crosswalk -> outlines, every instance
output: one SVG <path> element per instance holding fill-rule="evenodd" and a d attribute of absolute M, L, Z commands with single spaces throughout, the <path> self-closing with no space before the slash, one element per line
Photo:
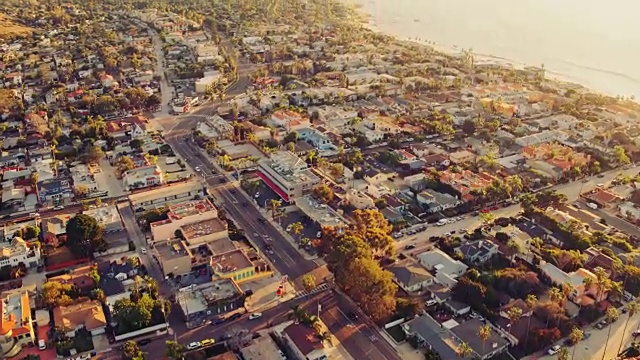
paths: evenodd
<path fill-rule="evenodd" d="M 310 291 L 303 290 L 296 293 L 296 299 L 299 298 L 305 297 L 311 295 L 313 295 L 320 292 L 328 290 L 330 288 L 328 284 L 324 283 L 319 285 Z"/>

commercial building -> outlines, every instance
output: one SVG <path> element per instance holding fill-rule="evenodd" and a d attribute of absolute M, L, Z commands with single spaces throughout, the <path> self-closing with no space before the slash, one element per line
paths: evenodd
<path fill-rule="evenodd" d="M 162 207 L 174 203 L 179 203 L 204 197 L 204 187 L 199 181 L 193 180 L 162 186 L 152 190 L 130 195 L 129 198 L 133 208 L 137 211 L 142 211 Z"/>
<path fill-rule="evenodd" d="M 289 346 L 294 353 L 297 359 L 316 360 L 321 360 L 328 359 L 329 355 L 323 344 L 316 335 L 316 330 L 306 325 L 298 323 L 294 323 L 285 328 L 281 334 L 282 338 Z"/>
<path fill-rule="evenodd" d="M 222 79 L 222 73 L 218 71 L 209 71 L 205 72 L 203 78 L 196 80 L 195 85 L 195 89 L 196 93 L 200 94 L 204 94 Z"/>
<path fill-rule="evenodd" d="M 152 251 L 158 262 L 165 277 L 181 275 L 190 273 L 192 268 L 192 262 L 193 254 L 184 241 L 177 239 L 155 243 Z"/>
<path fill-rule="evenodd" d="M 211 218 L 213 219 L 202 220 L 180 226 L 180 230 L 183 237 L 189 246 L 195 246 L 222 239 L 228 238 L 228 231 L 226 222 L 218 218 Z"/>
<path fill-rule="evenodd" d="M 192 200 L 177 204 L 170 204 L 168 207 L 167 219 L 150 224 L 152 236 L 155 241 L 163 240 L 167 240 L 175 237 L 175 233 L 181 226 L 205 220 L 216 219 L 218 216 L 218 211 L 207 198 L 199 200 Z"/>
<path fill-rule="evenodd" d="M 191 321 L 208 316 L 215 315 L 219 315 L 240 309 L 244 306 L 245 294 L 232 279 L 217 279 L 210 283 L 180 289 L 175 296 L 175 301 L 179 306 L 181 310 L 185 321 Z"/>
<path fill-rule="evenodd" d="M 240 350 L 243 360 L 253 360 L 276 359 L 282 359 L 282 352 L 275 343 L 269 336 L 262 336 L 262 337 L 255 339 L 250 345 L 245 347 Z"/>
<path fill-rule="evenodd" d="M 244 251 L 240 249 L 236 249 L 225 253 L 215 255 L 211 257 L 211 266 L 214 276 L 220 278 L 229 278 L 234 280 L 235 282 L 240 283 L 255 279 L 257 277 L 271 274 L 267 265 L 261 260 L 257 258 L 257 263 L 254 263 Z"/>
<path fill-rule="evenodd" d="M 284 200 L 288 202 L 293 201 L 311 190 L 313 186 L 317 185 L 320 181 L 319 177 L 312 173 L 305 161 L 289 151 L 278 151 L 270 156 L 270 158 L 259 161 L 259 169 L 256 174 L 273 190 Z"/>
<path fill-rule="evenodd" d="M 107 205 L 90 209 L 83 211 L 83 214 L 93 217 L 97 222 L 97 223 L 103 227 L 105 232 L 109 233 L 123 230 L 123 223 L 120 214 L 116 205 Z"/>
<path fill-rule="evenodd" d="M 31 309 L 28 291 L 16 291 L 4 296 L 0 304 L 1 317 L 0 318 L 0 351 L 2 351 L 3 358 L 7 358 L 7 355 L 15 356 L 15 347 L 21 348 L 26 345 L 30 344 L 34 344 L 36 339 L 34 329 L 32 325 Z"/>

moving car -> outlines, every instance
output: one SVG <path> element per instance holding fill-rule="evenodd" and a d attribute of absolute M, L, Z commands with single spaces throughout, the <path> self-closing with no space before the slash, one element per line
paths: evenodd
<path fill-rule="evenodd" d="M 548 355 L 555 355 L 560 352 L 561 346 L 559 345 L 554 345 L 554 346 L 550 348 L 547 352 Z"/>
<path fill-rule="evenodd" d="M 240 313 L 236 313 L 232 315 L 227 318 L 228 321 L 230 321 L 238 319 L 242 317 L 242 314 Z"/>
<path fill-rule="evenodd" d="M 187 347 L 188 350 L 192 350 L 200 348 L 203 345 L 199 342 L 192 342 L 188 344 Z"/>
<path fill-rule="evenodd" d="M 40 350 L 46 350 L 47 347 L 46 344 L 45 340 L 41 339 L 39 339 L 38 344 L 39 351 Z"/>
<path fill-rule="evenodd" d="M 254 313 L 250 314 L 249 319 L 250 320 L 258 319 L 258 318 L 262 317 L 262 313 L 258 312 L 256 313 Z"/>
<path fill-rule="evenodd" d="M 53 210 L 63 210 L 64 208 L 64 206 L 61 205 L 53 207 Z"/>
<path fill-rule="evenodd" d="M 142 254 L 146 254 L 147 253 L 147 249 L 145 247 L 141 247 L 140 250 L 140 251 Z"/>
<path fill-rule="evenodd" d="M 265 245 L 265 249 L 269 254 L 273 254 L 273 249 L 271 245 L 267 244 Z"/>
<path fill-rule="evenodd" d="M 590 202 L 586 204 L 588 207 L 595 210 L 598 209 L 598 205 L 594 203 Z"/>

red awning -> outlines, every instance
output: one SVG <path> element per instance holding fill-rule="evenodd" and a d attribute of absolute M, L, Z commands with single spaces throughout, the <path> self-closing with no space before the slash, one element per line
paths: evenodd
<path fill-rule="evenodd" d="M 277 194 L 284 200 L 289 203 L 289 198 L 287 194 L 283 191 L 272 181 L 264 174 L 260 171 L 257 171 L 256 174 Z"/>

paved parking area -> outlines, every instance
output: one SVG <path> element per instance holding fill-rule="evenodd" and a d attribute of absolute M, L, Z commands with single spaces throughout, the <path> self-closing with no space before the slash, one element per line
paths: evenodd
<path fill-rule="evenodd" d="M 308 218 L 305 214 L 300 211 L 293 211 L 288 213 L 283 217 L 282 221 L 282 225 L 285 229 L 291 224 L 297 222 L 301 222 L 304 227 L 300 235 L 314 240 L 317 236 L 317 232 L 321 230 L 320 226 L 315 223 Z"/>
<path fill-rule="evenodd" d="M 259 206 L 265 208 L 269 208 L 269 202 L 273 199 L 278 200 L 282 200 L 284 205 L 286 205 L 281 197 L 277 194 L 266 184 L 262 181 L 260 181 L 261 185 L 258 194 L 260 195 L 256 198 L 254 195 L 254 199 L 258 204 Z"/>
<path fill-rule="evenodd" d="M 109 163 L 105 158 L 100 161 L 100 166 L 101 172 L 94 174 L 95 181 L 97 185 L 99 190 L 108 190 L 108 197 L 115 197 L 122 196 L 125 192 L 123 184 L 121 180 L 116 178 L 115 170 Z"/>

